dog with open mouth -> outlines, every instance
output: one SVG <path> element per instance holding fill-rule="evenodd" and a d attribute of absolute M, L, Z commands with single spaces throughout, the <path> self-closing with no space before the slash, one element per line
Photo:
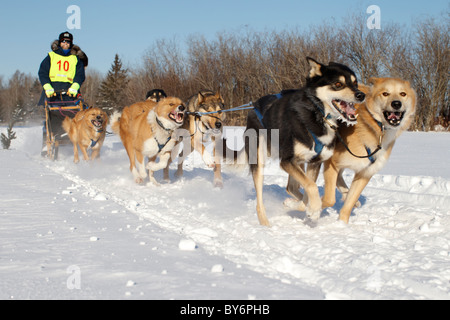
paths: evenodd
<path fill-rule="evenodd" d="M 176 97 L 168 97 L 162 99 L 157 103 L 147 99 L 148 108 L 143 112 L 137 112 L 131 117 L 133 106 L 125 107 L 122 113 L 115 112 L 112 117 L 111 126 L 114 132 L 120 135 L 123 144 L 127 152 L 130 162 L 130 168 L 136 183 L 142 183 L 147 176 L 147 170 L 149 170 L 149 177 L 151 182 L 156 185 L 159 185 L 153 176 L 153 173 L 166 167 L 171 156 L 171 152 L 176 143 L 176 139 L 174 131 L 182 126 L 184 122 L 186 108 L 182 101 Z M 149 162 L 145 165 L 145 157 L 149 157 Z M 155 162 L 158 157 L 160 162 Z"/>
<path fill-rule="evenodd" d="M 223 130 L 223 123 L 225 119 L 225 114 L 221 112 L 224 108 L 224 100 L 219 91 L 215 92 L 208 90 L 202 90 L 188 99 L 186 105 L 189 113 L 186 117 L 184 124 L 182 128 L 189 132 L 190 138 L 190 149 L 185 148 L 179 158 L 178 167 L 175 175 L 178 177 L 183 177 L 183 160 L 194 150 L 200 153 L 206 165 L 213 168 L 214 174 L 214 187 L 223 188 L 220 159 L 215 156 L 216 144 L 222 142 L 220 136 Z M 211 139 L 213 146 L 213 154 L 206 150 L 204 143 Z M 164 171 L 164 178 L 169 181 L 169 171 L 168 165 Z M 211 113 L 200 116 L 201 113 Z"/>
<path fill-rule="evenodd" d="M 85 161 L 98 158 L 100 154 L 100 150 L 103 144 L 106 134 L 106 129 L 108 122 L 108 116 L 102 109 L 94 107 L 89 108 L 78 112 L 73 118 L 67 117 L 63 120 L 62 127 L 67 133 L 71 142 L 72 142 L 74 150 L 74 162 L 78 164 L 79 158 L 78 147 L 80 148 Z M 87 154 L 89 149 L 92 151 L 90 156 Z"/>
<path fill-rule="evenodd" d="M 339 133 L 341 137 L 336 144 L 335 151 L 332 157 L 324 162 L 325 192 L 321 203 L 324 208 L 334 206 L 336 201 L 335 194 L 336 186 L 340 192 L 344 203 L 340 211 L 339 219 L 348 224 L 353 207 L 359 206 L 358 198 L 373 175 L 383 168 L 389 158 L 397 138 L 410 126 L 414 116 L 416 107 L 416 93 L 408 81 L 394 78 L 370 78 L 369 82 L 370 86 L 365 89 L 367 93 L 365 102 L 357 106 L 358 123 L 353 127 L 340 126 Z M 343 178 L 343 171 L 347 168 L 356 173 L 349 189 Z M 320 167 L 311 168 L 311 176 L 317 176 Z"/>
<path fill-rule="evenodd" d="M 330 158 L 333 154 L 338 120 L 350 126 L 355 124 L 357 118 L 355 104 L 364 101 L 366 95 L 358 89 L 358 83 L 355 73 L 345 65 L 331 62 L 327 65 L 321 64 L 308 56 L 307 61 L 310 67 L 305 86 L 297 90 L 286 90 L 278 94 L 261 97 L 254 105 L 254 110 L 248 112 L 246 135 L 255 134 L 257 142 L 257 150 L 252 151 L 250 142 L 245 145 L 257 196 L 257 213 L 260 224 L 269 226 L 262 197 L 263 190 L 264 148 L 268 150 L 269 156 L 272 152 L 272 133 L 278 133 L 278 154 L 281 168 L 289 174 L 287 192 L 299 201 L 303 197 L 299 190 L 302 185 L 309 199 L 306 211 L 308 218 L 315 221 L 320 215 L 322 207 L 317 185 L 314 180 L 307 176 L 303 165 L 309 163 L 320 163 Z M 249 159 L 256 158 L 254 162 Z"/>

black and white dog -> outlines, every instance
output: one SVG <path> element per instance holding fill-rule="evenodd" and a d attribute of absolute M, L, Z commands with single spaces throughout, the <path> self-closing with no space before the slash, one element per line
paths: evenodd
<path fill-rule="evenodd" d="M 306 79 L 306 86 L 297 90 L 286 90 L 277 95 L 264 96 L 255 103 L 255 108 L 248 113 L 246 133 L 247 137 L 252 133 L 256 135 L 257 143 L 257 148 L 251 148 L 249 143 L 246 143 L 246 150 L 255 186 L 257 198 L 257 213 L 260 224 L 270 226 L 267 218 L 262 196 L 263 188 L 264 149 L 273 154 L 274 144 L 277 148 L 281 168 L 289 174 L 288 193 L 297 198 L 301 199 L 300 186 L 304 188 L 308 201 L 306 211 L 308 218 L 314 221 L 320 217 L 321 209 L 321 201 L 315 179 L 308 177 L 304 168 L 305 164 L 312 162 L 323 162 L 333 155 L 338 120 L 348 125 L 356 124 L 356 112 L 354 104 L 364 101 L 366 95 L 358 89 L 357 79 L 354 72 L 345 65 L 331 62 L 328 66 L 322 64 L 308 57 L 310 72 Z M 273 130 L 277 130 L 278 141 L 271 141 Z M 251 161 L 252 156 L 256 161 Z"/>
<path fill-rule="evenodd" d="M 149 91 L 148 91 L 146 95 L 146 100 L 151 100 L 155 102 L 159 102 L 162 99 L 167 97 L 167 94 L 161 89 L 153 89 Z"/>

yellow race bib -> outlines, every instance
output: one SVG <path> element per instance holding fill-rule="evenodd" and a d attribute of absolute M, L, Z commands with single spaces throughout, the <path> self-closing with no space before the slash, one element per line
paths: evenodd
<path fill-rule="evenodd" d="M 54 52 L 49 52 L 50 59 L 51 61 L 51 65 L 49 75 L 51 82 L 65 82 L 72 83 L 76 72 L 76 67 L 78 60 L 76 55 L 63 56 L 58 54 Z"/>

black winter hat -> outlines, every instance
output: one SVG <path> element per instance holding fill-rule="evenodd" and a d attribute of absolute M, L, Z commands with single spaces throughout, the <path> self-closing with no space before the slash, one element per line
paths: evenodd
<path fill-rule="evenodd" d="M 67 31 L 62 33 L 59 36 L 59 44 L 61 44 L 61 41 L 65 39 L 69 39 L 71 42 L 72 45 L 73 43 L 73 35 Z"/>

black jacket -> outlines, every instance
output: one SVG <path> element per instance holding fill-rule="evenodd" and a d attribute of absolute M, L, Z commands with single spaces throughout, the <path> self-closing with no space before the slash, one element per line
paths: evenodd
<path fill-rule="evenodd" d="M 74 45 L 72 46 L 71 50 L 68 54 L 64 54 L 62 48 L 58 46 L 58 41 L 56 40 L 51 44 L 51 49 L 57 54 L 64 56 L 72 55 L 76 55 L 78 59 L 75 76 L 73 82 L 77 83 L 81 86 L 85 80 L 85 66 L 87 66 L 88 59 L 84 52 L 78 46 Z M 40 67 L 38 72 L 39 80 L 42 86 L 46 84 L 46 83 L 50 83 L 56 91 L 69 89 L 72 83 L 64 82 L 51 82 L 49 75 L 51 63 L 50 57 L 48 54 L 41 63 Z M 44 105 L 45 93 L 43 89 L 38 105 Z"/>

